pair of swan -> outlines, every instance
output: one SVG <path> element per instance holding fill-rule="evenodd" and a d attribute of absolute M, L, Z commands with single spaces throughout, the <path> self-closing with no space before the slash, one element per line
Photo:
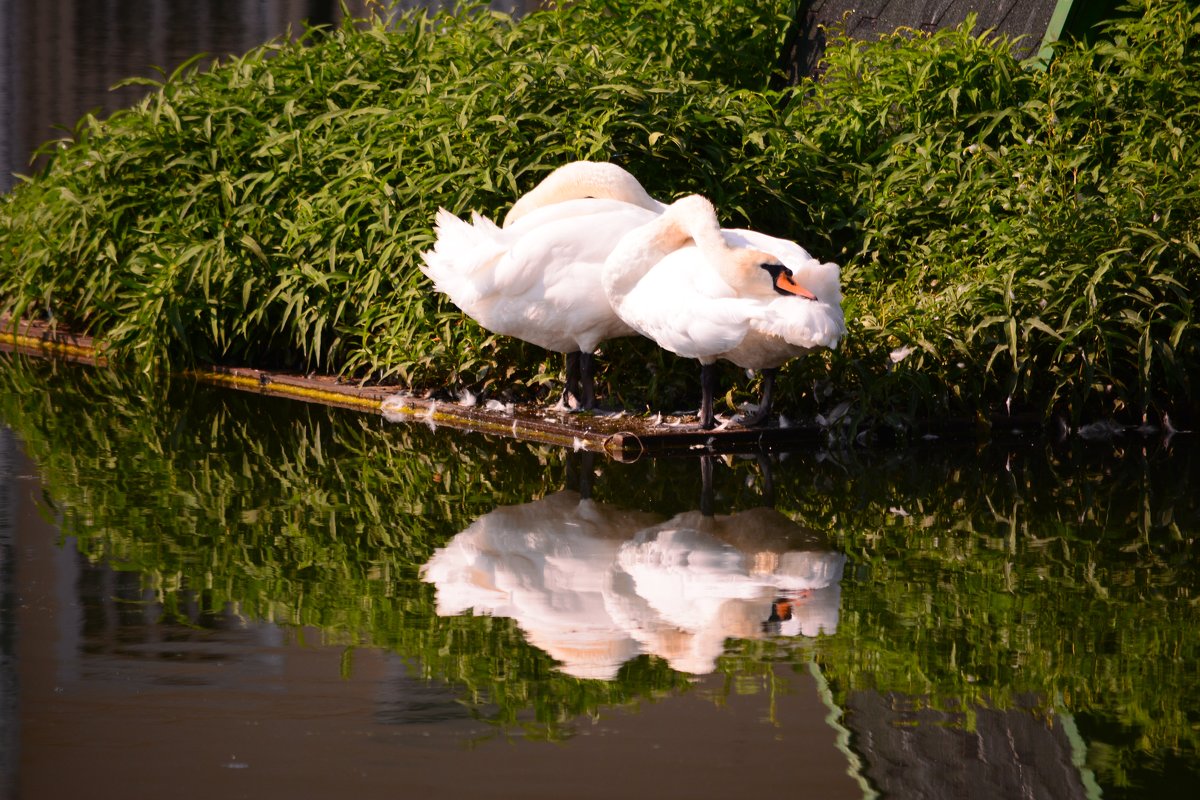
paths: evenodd
<path fill-rule="evenodd" d="M 701 675 L 713 672 L 729 638 L 832 635 L 837 632 L 845 555 L 832 549 L 825 537 L 769 508 L 757 508 L 731 515 L 709 515 L 694 510 L 666 519 L 648 512 L 628 511 L 565 490 L 525 504 L 500 507 L 480 517 L 436 551 L 421 569 L 421 578 L 437 587 L 436 613 L 446 617 L 469 612 L 513 619 L 530 643 L 551 655 L 564 673 L 580 678 L 612 680 L 624 663 L 644 653 L 658 655 L 679 671 Z"/>
<path fill-rule="evenodd" d="M 712 204 L 696 194 L 667 205 L 651 198 L 631 174 L 611 163 L 577 162 L 561 167 L 513 205 L 501 228 L 475 213 L 469 223 L 442 209 L 437 214 L 435 247 L 423 255 L 423 272 L 461 309 L 489 331 L 515 337 L 568 356 L 563 404 L 584 410 L 595 408 L 593 351 L 607 339 L 640 334 L 674 353 L 700 361 L 702 394 L 699 422 L 706 430 L 715 426 L 716 361 L 723 359 L 764 373 L 763 394 L 758 408 L 739 422 L 749 425 L 763 424 L 769 416 L 774 378 L 783 362 L 817 348 L 835 347 L 845 330 L 836 264 L 818 262 L 796 243 L 746 230 L 721 230 Z"/>

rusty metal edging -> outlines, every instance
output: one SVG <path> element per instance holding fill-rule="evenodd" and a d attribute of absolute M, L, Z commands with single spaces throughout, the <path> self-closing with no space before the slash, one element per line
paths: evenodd
<path fill-rule="evenodd" d="M 400 392 L 374 387 L 362 387 L 339 383 L 330 378 L 318 379 L 246 368 L 208 367 L 183 371 L 185 376 L 204 383 L 229 387 L 234 389 L 381 414 L 385 414 L 384 401 L 396 399 L 386 410 L 389 414 L 400 414 L 414 422 L 425 422 L 473 432 L 502 435 L 547 444 L 604 453 L 619 459 L 624 455 L 623 439 L 602 433 L 559 425 L 542 424 L 448 403 L 407 396 Z M 95 366 L 108 366 L 101 350 L 90 336 L 67 333 L 45 324 L 23 321 L 15 326 L 8 318 L 0 319 L 0 347 L 30 355 L 58 357 Z M 635 456 L 640 455 L 641 445 L 635 438 Z"/>
<path fill-rule="evenodd" d="M 618 418 L 592 417 L 556 418 L 552 410 L 522 406 L 498 410 L 411 396 L 392 389 L 341 383 L 332 376 L 307 376 L 238 367 L 215 366 L 189 369 L 181 373 L 200 382 L 246 391 L 392 416 L 401 416 L 411 422 L 419 422 L 608 455 L 615 460 L 630 461 L 646 455 L 694 455 L 706 453 L 744 452 L 815 443 L 822 431 L 814 426 L 760 429 L 742 428 L 708 431 L 680 425 L 671 426 L 634 417 Z M 36 355 L 60 357 L 97 366 L 107 366 L 102 350 L 91 337 L 69 333 L 43 323 L 23 321 L 15 327 L 9 319 L 0 319 L 0 347 Z"/>

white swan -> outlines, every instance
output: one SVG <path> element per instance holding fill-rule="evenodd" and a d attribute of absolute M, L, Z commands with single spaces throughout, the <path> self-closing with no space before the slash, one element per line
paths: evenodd
<path fill-rule="evenodd" d="M 465 313 L 491 332 L 514 337 L 567 356 L 567 376 L 563 405 L 583 410 L 595 408 L 593 352 L 602 341 L 636 333 L 618 318 L 607 301 L 600 284 L 600 266 L 623 235 L 655 218 L 666 207 L 651 198 L 628 172 L 610 163 L 576 162 L 559 168 L 513 205 L 502 228 L 475 213 L 469 223 L 440 208 L 436 216 L 434 248 L 422 254 L 424 274 Z"/>
<path fill-rule="evenodd" d="M 669 351 L 701 362 L 702 397 L 699 423 L 706 429 L 714 427 L 715 362 L 722 358 L 748 369 L 762 370 L 764 378 L 762 398 L 757 410 L 738 422 L 749 425 L 761 424 L 768 418 L 775 375 L 782 363 L 816 348 L 835 348 L 845 330 L 837 264 L 820 262 L 794 242 L 744 230 L 720 230 L 713 204 L 696 194 L 674 202 L 651 221 L 624 236 L 604 263 L 603 288 L 614 311 L 623 322 Z"/>

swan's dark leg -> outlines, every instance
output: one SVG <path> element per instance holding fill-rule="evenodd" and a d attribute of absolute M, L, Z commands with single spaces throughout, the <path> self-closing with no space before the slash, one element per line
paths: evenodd
<path fill-rule="evenodd" d="M 582 353 L 577 351 L 566 353 L 566 375 L 564 389 L 562 397 L 562 404 L 567 410 L 580 405 L 580 385 L 581 359 Z M 574 400 L 575 406 L 571 405 Z"/>
<path fill-rule="evenodd" d="M 595 361 L 594 353 L 579 352 L 580 389 L 581 393 L 578 410 L 585 411 L 593 411 L 596 406 L 594 381 Z"/>
<path fill-rule="evenodd" d="M 581 499 L 591 499 L 592 493 L 592 484 L 594 476 L 595 453 L 586 450 L 581 453 L 580 466 L 579 491 Z"/>
<path fill-rule="evenodd" d="M 581 451 L 571 451 L 566 454 L 565 463 L 565 475 L 564 488 L 578 491 L 581 499 L 590 499 L 592 494 L 592 487 L 595 465 L 595 453 L 587 450 Z"/>
<path fill-rule="evenodd" d="M 701 476 L 702 480 L 700 510 L 703 516 L 714 517 L 713 463 L 713 458 L 709 455 L 700 456 L 701 468 Z"/>
<path fill-rule="evenodd" d="M 763 380 L 762 387 L 762 392 L 759 405 L 751 411 L 738 417 L 735 421 L 740 425 L 750 427 L 759 426 L 766 423 L 770 415 L 774 382 L 779 368 L 763 369 L 761 372 Z"/>
<path fill-rule="evenodd" d="M 715 427 L 714 400 L 717 384 L 717 363 L 701 364 L 701 404 L 699 412 L 699 422 L 702 429 L 710 430 Z"/>
<path fill-rule="evenodd" d="M 769 455 L 760 451 L 757 455 L 757 460 L 763 480 L 763 501 L 765 506 L 769 508 L 775 508 L 775 492 L 772 467 Z"/>

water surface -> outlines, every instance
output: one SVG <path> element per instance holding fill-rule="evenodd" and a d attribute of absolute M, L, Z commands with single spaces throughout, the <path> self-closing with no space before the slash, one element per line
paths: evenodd
<path fill-rule="evenodd" d="M 323 796 L 334 785 L 380 795 L 390 786 L 418 786 L 430 796 L 720 796 L 748 792 L 812 792 L 821 797 L 1142 797 L 1179 794 L 1197 783 L 1196 502 L 1194 451 L 1180 441 L 927 447 L 894 451 L 819 450 L 777 458 L 716 460 L 707 482 L 699 460 L 678 459 L 621 464 L 547 448 L 190 384 L 132 384 L 107 371 L 8 357 L 0 374 L 0 418 L 11 430 L 4 445 L 4 730 L 14 797 L 54 795 L 80 780 L 118 790 L 124 782 L 186 795 Z"/>

